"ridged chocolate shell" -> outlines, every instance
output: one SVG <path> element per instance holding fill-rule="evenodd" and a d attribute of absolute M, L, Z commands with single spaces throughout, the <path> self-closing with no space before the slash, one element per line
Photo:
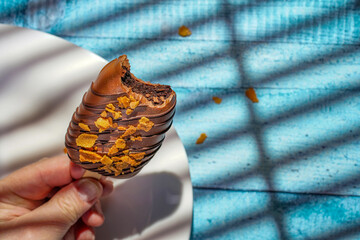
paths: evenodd
<path fill-rule="evenodd" d="M 69 124 L 65 138 L 65 144 L 69 158 L 75 163 L 88 170 L 100 173 L 105 176 L 120 178 L 127 178 L 136 175 L 153 157 L 160 147 L 165 137 L 165 133 L 170 129 L 175 112 L 176 98 L 175 92 L 168 85 L 153 84 L 140 80 L 130 73 L 130 65 L 125 54 L 107 64 L 101 71 L 98 77 L 91 85 L 89 89 L 84 95 L 81 104 L 75 111 Z M 77 141 L 82 134 L 96 138 L 95 142 L 85 146 Z M 94 123 L 100 118 L 108 123 L 110 127 L 104 128 Z M 123 97 L 133 103 L 132 108 L 121 103 L 119 99 Z M 125 148 L 118 148 L 114 146 L 118 138 L 125 142 Z M 88 158 L 84 151 L 96 155 L 96 159 Z M 128 128 L 137 129 L 129 135 L 124 134 Z M 122 113 L 120 118 L 115 118 L 114 111 Z M 115 148 L 117 152 L 109 152 L 111 148 Z"/>

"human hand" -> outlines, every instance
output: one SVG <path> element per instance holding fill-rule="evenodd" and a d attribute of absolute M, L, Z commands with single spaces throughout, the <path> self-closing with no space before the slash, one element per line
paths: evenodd
<path fill-rule="evenodd" d="M 102 225 L 104 221 L 104 217 L 101 209 L 99 198 L 110 194 L 113 189 L 112 182 L 103 178 L 99 180 L 88 178 L 81 178 L 85 171 L 80 167 L 74 164 L 64 155 L 51 158 L 44 159 L 20 169 L 11 174 L 0 181 L 0 239 L 67 239 L 94 239 L 95 237 L 93 228 Z"/>

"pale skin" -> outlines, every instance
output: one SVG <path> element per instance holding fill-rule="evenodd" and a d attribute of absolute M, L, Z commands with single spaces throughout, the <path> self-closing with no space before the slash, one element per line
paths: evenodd
<path fill-rule="evenodd" d="M 94 228 L 103 224 L 104 218 L 101 208 L 100 202 L 100 198 L 108 195 L 112 192 L 113 188 L 112 182 L 104 177 L 99 180 L 92 178 L 82 178 L 84 170 L 70 161 L 66 155 L 44 159 L 29 165 L 16 171 L 4 178 L 0 180 L 0 239 L 34 239 L 38 240 L 45 239 L 56 239 L 75 240 L 95 239 Z"/>

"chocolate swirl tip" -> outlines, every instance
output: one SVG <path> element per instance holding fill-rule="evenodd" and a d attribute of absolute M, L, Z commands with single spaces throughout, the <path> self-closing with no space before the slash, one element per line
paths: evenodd
<path fill-rule="evenodd" d="M 126 55 L 122 55 L 108 63 L 100 72 L 97 78 L 91 85 L 89 89 L 84 95 L 81 103 L 72 116 L 65 138 L 65 144 L 69 158 L 75 163 L 88 170 L 107 176 L 119 178 L 128 178 L 137 174 L 151 159 L 160 148 L 167 131 L 171 126 L 173 117 L 175 113 L 176 95 L 170 86 L 150 83 L 137 78 L 130 72 L 130 65 Z"/>

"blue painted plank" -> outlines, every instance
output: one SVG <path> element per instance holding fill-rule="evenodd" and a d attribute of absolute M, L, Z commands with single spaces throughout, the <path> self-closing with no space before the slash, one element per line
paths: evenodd
<path fill-rule="evenodd" d="M 135 1 L 118 1 L 114 0 L 100 1 L 83 0 L 79 1 L 44 1 L 29 0 L 28 2 L 24 1 L 18 8 L 11 10 L 8 3 L 2 3 L 5 15 L 0 21 L 6 23 L 14 23 L 21 26 L 37 29 L 58 35 L 65 36 L 143 39 L 181 39 L 177 34 L 178 26 L 184 24 L 192 28 L 193 34 L 190 39 L 204 41 L 214 40 L 227 41 L 263 41 L 284 42 L 352 44 L 358 43 L 360 32 L 357 27 L 360 21 L 359 6 L 355 0 L 327 0 L 287 1 L 283 0 L 265 1 L 261 0 L 249 1 L 225 1 L 219 0 L 197 1 L 189 0 L 175 1 L 145 0 Z"/>
<path fill-rule="evenodd" d="M 83 3 L 84 7 L 89 2 L 85 1 L 77 2 L 76 9 L 73 2 L 59 3 L 52 1 L 40 4 L 34 0 L 26 4 L 26 15 L 17 14 L 13 9 L 7 21 L 20 25 L 27 26 L 62 35 L 61 28 L 73 27 L 90 17 L 92 29 L 80 28 L 80 30 L 89 31 L 88 35 L 77 31 L 67 35 L 67 39 L 110 60 L 124 53 L 129 54 L 135 74 L 147 80 L 170 84 L 175 87 L 207 87 L 233 88 L 250 86 L 276 88 L 350 88 L 356 84 L 359 73 L 359 47 L 355 45 L 338 45 L 346 43 L 358 44 L 358 37 L 352 37 L 352 32 L 357 31 L 355 14 L 359 14 L 356 3 L 352 1 L 277 1 L 254 3 L 246 2 L 224 4 L 228 6 L 235 5 L 244 9 L 245 13 L 236 22 L 236 26 L 247 29 L 234 29 L 242 36 L 226 39 L 217 39 L 216 36 L 229 36 L 229 26 L 220 21 L 220 25 L 206 22 L 198 26 L 205 28 L 203 35 L 194 33 L 190 38 L 182 39 L 178 35 L 175 27 L 170 34 L 153 38 L 142 33 L 156 33 L 158 25 L 156 18 L 142 16 L 163 14 L 169 17 L 165 22 L 173 22 L 176 26 L 180 21 L 176 17 L 185 17 L 190 20 L 200 18 L 204 15 L 219 14 L 218 5 L 224 5 L 222 1 L 208 1 L 188 6 L 193 2 L 185 1 L 180 3 L 151 1 L 136 2 L 128 1 L 118 5 L 113 1 L 107 1 L 98 8 L 81 8 Z M 324 12 L 336 17 L 335 26 L 327 26 L 328 20 L 317 30 L 309 30 L 311 44 L 305 44 L 301 39 L 293 40 L 284 37 L 279 43 L 271 38 L 262 39 L 265 32 L 282 32 L 278 28 L 293 29 L 287 25 L 303 26 L 304 15 L 311 14 L 315 15 Z M 117 13 L 117 11 L 131 11 L 130 15 L 125 14 L 101 23 L 95 19 Z M 341 21 L 337 18 L 342 14 L 346 17 L 355 17 L 353 19 Z M 300 31 L 295 33 L 302 38 L 308 34 Z M 113 29 L 120 29 L 123 35 L 108 35 L 117 33 Z M 19 14 L 24 12 L 24 6 L 18 7 Z M 141 14 L 139 18 L 132 18 L 131 14 Z M 24 16 L 23 23 L 19 23 L 18 17 Z M 116 21 L 126 21 L 122 26 Z M 341 38 L 354 39 L 347 42 Z M 255 38 L 250 31 L 255 31 Z M 71 16 L 80 20 L 74 21 Z M 67 17 L 73 20 L 67 22 Z M 334 38 L 330 42 L 327 38 Z M 174 12 L 175 7 L 180 9 Z M 208 38 L 203 37 L 207 33 Z M 186 6 L 189 11 L 185 11 Z"/>
<path fill-rule="evenodd" d="M 351 89 L 357 86 L 360 70 L 360 46 L 326 45 L 283 44 L 267 43 L 241 44 L 237 45 L 239 50 L 233 52 L 234 56 L 230 53 L 231 46 L 229 42 L 170 41 L 149 41 L 143 42 L 144 45 L 136 45 L 136 41 L 119 39 L 66 38 L 71 42 L 90 50 L 110 60 L 124 53 L 128 55 L 132 66 L 132 70 L 136 76 L 148 81 L 170 84 L 174 87 L 197 88 L 246 88 L 250 86 L 258 88 L 301 88 L 306 89 L 310 88 L 329 89 Z"/>
<path fill-rule="evenodd" d="M 206 189 L 194 189 L 194 217 L 193 224 L 192 239 L 267 239 L 271 240 L 280 239 L 287 239 L 291 240 L 304 239 L 360 239 L 360 197 L 346 197 L 319 195 L 276 193 L 268 193 L 212 190 Z"/>
<path fill-rule="evenodd" d="M 360 93 L 359 88 L 352 90 L 345 90 L 297 89 L 256 89 L 260 103 L 252 104 L 245 96 L 244 90 L 202 89 L 176 89 L 178 96 L 178 106 L 174 124 L 186 148 L 189 158 L 191 175 L 194 186 L 242 190 L 264 190 L 294 192 L 303 192 L 360 195 L 360 161 L 358 157 L 360 153 L 360 123 L 359 119 L 360 111 Z M 209 138 L 201 145 L 195 145 L 196 140 L 201 132 L 205 132 Z M 212 96 L 218 96 L 223 98 L 223 102 L 219 106 L 212 101 Z"/>

